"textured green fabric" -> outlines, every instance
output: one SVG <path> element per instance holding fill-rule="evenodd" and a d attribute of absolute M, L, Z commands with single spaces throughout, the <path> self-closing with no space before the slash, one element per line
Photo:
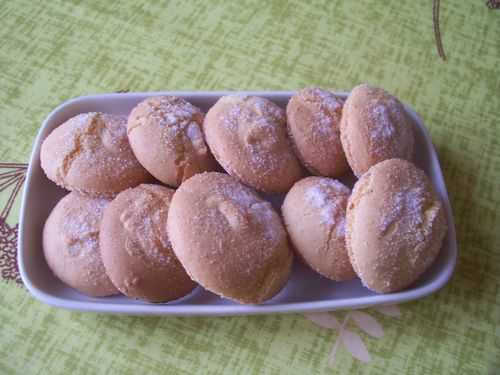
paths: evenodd
<path fill-rule="evenodd" d="M 361 81 L 383 86 L 419 111 L 429 128 L 439 154 L 454 209 L 460 253 L 456 272 L 450 283 L 434 296 L 400 306 L 401 317 L 391 317 L 371 309 L 366 311 L 381 324 L 362 329 L 351 314 L 346 326 L 360 337 L 372 359 L 365 363 L 356 359 L 340 344 L 334 365 L 329 365 L 329 352 L 339 337 L 338 330 L 322 329 L 300 314 L 226 318 L 152 318 L 108 316 L 57 310 L 35 301 L 23 288 L 12 282 L 0 281 L 0 374 L 57 374 L 264 373 L 308 374 L 313 373 L 392 374 L 497 374 L 500 367 L 500 11 L 487 9 L 484 0 L 441 1 L 441 29 L 448 62 L 440 61 L 435 48 L 431 1 L 299 1 L 182 1 L 163 3 L 145 1 L 0 1 L 0 162 L 26 162 L 38 127 L 49 112 L 62 101 L 83 94 L 120 91 L 247 89 L 295 89 L 314 84 L 336 90 L 348 90 Z M 17 205 L 7 220 L 12 228 L 18 220 Z M 0 196 L 2 207 L 9 195 L 7 189 Z M 339 322 L 347 317 L 345 312 L 336 312 Z"/>

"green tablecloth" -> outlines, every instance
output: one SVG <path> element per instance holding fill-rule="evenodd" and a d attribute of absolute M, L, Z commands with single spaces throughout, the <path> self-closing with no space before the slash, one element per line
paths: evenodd
<path fill-rule="evenodd" d="M 280 89 L 286 90 L 316 85 L 336 90 L 348 90 L 362 81 L 385 87 L 418 110 L 432 134 L 443 167 L 455 215 L 460 253 L 456 272 L 450 283 L 434 296 L 383 311 L 337 312 L 329 315 L 345 326 L 342 334 L 334 321 L 330 330 L 312 322 L 322 316 L 284 315 L 224 318 L 146 318 L 75 313 L 48 307 L 34 300 L 21 285 L 15 283 L 14 253 L 19 197 L 5 220 L 6 210 L 0 219 L 0 266 L 4 279 L 0 281 L 0 374 L 53 374 L 268 373 L 307 374 L 311 373 L 432 374 L 499 374 L 500 368 L 500 10 L 489 10 L 484 0 L 442 1 L 440 11 L 442 39 L 448 62 L 440 60 L 435 48 L 432 1 L 342 1 L 306 2 L 211 1 L 154 3 L 144 0 L 126 3 L 99 1 L 20 1 L 0 2 L 0 162 L 27 162 L 36 131 L 49 111 L 66 99 L 84 94 L 116 91 Z M 1 191 L 0 209 L 7 205 L 15 183 Z M 12 166 L 1 165 L 0 173 L 15 171 Z M 330 353 L 335 344 L 335 362 L 331 364 Z M 20 171 L 12 181 L 22 181 L 22 165 Z M 1 174 L 0 189 L 7 178 Z"/>

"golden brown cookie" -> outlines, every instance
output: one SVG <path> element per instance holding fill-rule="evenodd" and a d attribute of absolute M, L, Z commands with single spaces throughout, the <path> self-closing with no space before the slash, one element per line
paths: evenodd
<path fill-rule="evenodd" d="M 346 244 L 351 262 L 355 271 L 365 286 L 374 291 L 384 293 L 399 291 L 411 285 L 424 272 L 431 266 L 440 251 L 447 228 L 444 208 L 431 183 L 424 172 L 411 163 L 401 159 L 390 159 L 377 164 L 369 169 L 357 182 L 348 203 L 346 225 Z"/>
<path fill-rule="evenodd" d="M 382 89 L 363 84 L 354 88 L 349 95 L 344 105 L 340 127 L 341 131 L 341 140 L 349 165 L 358 178 L 372 166 L 384 160 L 395 158 L 405 159 L 411 161 L 413 157 L 414 143 L 414 123 L 399 100 Z"/>
<path fill-rule="evenodd" d="M 129 140 L 135 155 L 140 162 L 155 178 L 168 185 L 176 187 L 193 175 L 201 172 L 215 170 L 217 165 L 205 142 L 202 130 L 203 115 L 202 111 L 182 98 L 171 96 L 159 96 L 148 98 L 137 105 L 130 113 L 127 126 Z"/>
<path fill-rule="evenodd" d="M 126 117 L 94 112 L 80 114 L 68 120 L 53 130 L 43 142 L 40 155 L 41 165 L 48 178 L 60 186 L 70 190 L 93 196 L 111 196 L 125 189 L 150 180 L 151 176 L 139 163 L 135 157 L 129 145 L 126 133 Z"/>
<path fill-rule="evenodd" d="M 287 135 L 285 113 L 283 109 L 267 99 L 253 96 L 237 95 L 221 97 L 217 102 L 208 112 L 205 118 L 204 127 L 207 142 L 217 160 L 227 172 L 249 186 L 268 193 L 288 191 L 295 181 L 301 178 L 303 172 L 299 163 L 294 154 Z"/>
<path fill-rule="evenodd" d="M 286 232 L 279 216 L 268 202 L 264 201 L 252 190 L 226 174 L 212 172 L 196 175 L 184 182 L 175 193 L 171 203 L 167 225 L 169 237 L 172 243 L 174 251 L 190 276 L 203 287 L 223 297 L 244 303 L 260 303 L 274 296 L 283 288 L 289 277 L 294 256 L 288 245 Z"/>
<path fill-rule="evenodd" d="M 84 196 L 76 192 L 72 192 L 59 201 L 50 214 L 45 224 L 43 232 L 43 250 L 48 266 L 56 276 L 66 284 L 79 291 L 90 296 L 106 296 L 119 293 L 106 274 L 101 258 L 99 246 L 99 227 L 105 206 L 109 203 L 109 199 Z"/>
<path fill-rule="evenodd" d="M 115 286 L 124 294 L 130 297 L 142 299 L 152 302 L 163 302 L 173 300 L 184 296 L 193 290 L 196 285 L 187 274 L 173 252 L 167 233 L 167 220 L 170 203 L 174 191 L 159 185 L 142 184 L 135 188 L 128 189 L 120 193 L 105 209 L 100 229 L 101 256 L 108 275 Z"/>
<path fill-rule="evenodd" d="M 343 281 L 352 279 L 356 276 L 350 263 L 345 244 L 345 219 L 347 202 L 350 194 L 350 189 L 338 181 L 333 179 L 321 177 L 307 177 L 294 184 L 286 196 L 282 208 L 282 213 L 288 234 L 296 251 L 304 261 L 308 265 L 317 272 L 326 277 L 336 281 Z"/>
<path fill-rule="evenodd" d="M 298 157 L 309 172 L 315 175 L 330 177 L 339 177 L 349 170 L 340 139 L 340 122 L 344 100 L 331 92 L 317 88 L 307 88 L 297 92 L 289 101 L 286 112 L 288 130 Z"/>

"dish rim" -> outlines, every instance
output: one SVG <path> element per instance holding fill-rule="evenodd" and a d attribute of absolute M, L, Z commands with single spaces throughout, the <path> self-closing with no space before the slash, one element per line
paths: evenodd
<path fill-rule="evenodd" d="M 30 276 L 26 270 L 26 260 L 24 254 L 25 241 L 27 221 L 27 200 L 33 189 L 32 181 L 39 153 L 45 130 L 54 117 L 70 106 L 79 106 L 82 102 L 105 99 L 144 99 L 151 96 L 162 95 L 172 95 L 188 98 L 217 98 L 224 95 L 236 94 L 262 96 L 289 99 L 296 91 L 156 91 L 151 92 L 110 93 L 80 96 L 64 101 L 48 114 L 38 131 L 34 141 L 22 195 L 19 225 L 18 247 L 17 251 L 19 271 L 23 282 L 30 293 L 38 300 L 51 306 L 78 311 L 133 315 L 222 316 L 279 313 L 291 313 L 323 311 L 331 311 L 339 309 L 358 309 L 371 306 L 401 303 L 422 298 L 438 291 L 449 281 L 455 268 L 458 254 L 453 216 L 447 190 L 438 157 L 428 131 L 418 113 L 408 105 L 404 104 L 407 111 L 413 118 L 422 132 L 430 152 L 429 160 L 436 168 L 436 176 L 430 176 L 433 183 L 442 186 L 441 194 L 448 221 L 448 233 L 450 248 L 450 255 L 436 278 L 429 284 L 390 294 L 379 294 L 362 297 L 345 298 L 334 300 L 253 305 L 213 305 L 153 304 L 116 304 L 107 302 L 103 297 L 91 302 L 71 300 L 50 294 L 36 287 L 30 280 Z M 345 98 L 348 92 L 333 92 Z"/>

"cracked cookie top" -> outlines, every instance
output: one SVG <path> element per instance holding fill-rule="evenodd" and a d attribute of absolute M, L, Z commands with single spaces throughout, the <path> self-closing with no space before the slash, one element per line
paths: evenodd
<path fill-rule="evenodd" d="M 72 191 L 76 191 L 93 196 L 111 196 L 125 189 L 148 181 L 151 177 L 147 171 L 141 166 L 131 150 L 126 133 L 126 118 L 122 116 L 94 112 L 76 115 L 53 130 L 43 142 L 40 155 L 42 167 L 48 178 L 60 186 Z"/>

